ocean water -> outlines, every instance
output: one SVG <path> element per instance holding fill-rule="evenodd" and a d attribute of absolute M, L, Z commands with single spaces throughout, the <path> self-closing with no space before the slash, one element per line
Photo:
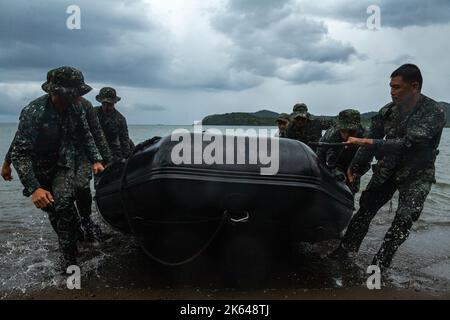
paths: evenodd
<path fill-rule="evenodd" d="M 0 181 L 0 298 L 6 298 L 13 292 L 34 292 L 53 287 L 64 287 L 65 278 L 57 274 L 55 267 L 59 255 L 56 236 L 50 226 L 46 214 L 34 207 L 29 198 L 22 197 L 22 185 L 13 171 L 14 180 L 10 182 Z M 437 169 L 437 181 L 427 199 L 424 210 L 419 221 L 415 224 L 410 238 L 400 249 L 394 261 L 391 279 L 394 286 L 403 287 L 417 286 L 425 289 L 450 291 L 450 201 L 450 134 L 450 130 L 445 128 L 436 165 Z M 83 274 L 87 274 L 99 286 L 108 287 L 118 279 L 127 279 L 129 272 L 145 259 L 131 238 L 116 233 L 103 223 L 94 209 L 94 219 L 100 223 L 103 229 L 115 235 L 105 243 L 88 245 L 80 249 L 83 255 L 81 263 Z M 382 239 L 394 216 L 396 205 L 396 195 L 391 204 L 387 204 L 374 219 L 368 235 L 361 248 L 358 262 L 361 266 L 368 265 L 373 255 L 377 251 Z M 133 125 L 129 127 L 130 136 L 136 144 L 154 136 L 164 136 L 179 128 L 193 130 L 193 126 Z M 3 159 L 18 125 L 12 124 L 0 124 L 0 157 Z M 297 285 L 319 287 L 330 286 L 316 279 L 310 284 L 301 283 Z M 316 267 L 303 271 L 311 275 L 323 273 Z M 137 270 L 140 279 L 148 277 L 145 270 Z M 362 188 L 369 181 L 370 173 L 363 178 Z M 339 275 L 332 275 L 336 285 L 340 285 Z M 120 280 L 120 284 L 125 287 L 129 284 L 126 280 Z M 274 129 L 272 126 L 260 129 Z"/>

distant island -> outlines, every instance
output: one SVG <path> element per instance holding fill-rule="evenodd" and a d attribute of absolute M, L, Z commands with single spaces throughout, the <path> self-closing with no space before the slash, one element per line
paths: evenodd
<path fill-rule="evenodd" d="M 207 125 L 250 126 L 274 126 L 279 115 L 279 113 L 268 110 L 260 110 L 260 111 L 251 113 L 247 112 L 236 112 L 221 114 L 217 114 L 206 116 L 202 121 L 202 125 Z M 378 113 L 373 111 L 360 114 L 363 125 L 368 126 L 372 117 Z M 447 127 L 450 127 L 450 104 L 445 102 L 441 102 L 445 110 L 447 121 Z M 317 116 L 313 115 L 314 119 L 336 120 L 338 116 L 327 116 L 323 115 Z"/>
<path fill-rule="evenodd" d="M 221 125 L 244 126 L 275 126 L 279 113 L 267 110 L 262 110 L 257 112 L 252 113 L 242 112 L 237 112 L 211 115 L 206 117 L 202 120 L 202 125 Z M 370 120 L 377 112 L 368 112 L 361 115 L 363 124 L 368 124 Z M 325 116 L 323 115 L 319 116 L 311 115 L 316 119 L 331 120 L 336 120 L 338 116 Z"/>

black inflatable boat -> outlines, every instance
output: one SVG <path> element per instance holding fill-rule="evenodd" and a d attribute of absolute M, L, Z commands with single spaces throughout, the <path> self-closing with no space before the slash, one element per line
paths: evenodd
<path fill-rule="evenodd" d="M 220 236 L 221 230 L 230 225 L 242 225 L 250 232 L 257 233 L 263 237 L 275 234 L 275 238 L 293 242 L 303 241 L 316 242 L 339 237 L 349 222 L 353 211 L 353 195 L 345 184 L 336 180 L 319 162 L 313 151 L 303 143 L 288 139 L 268 138 L 277 139 L 279 146 L 279 169 L 276 175 L 262 175 L 261 170 L 264 166 L 261 162 L 241 164 L 174 164 L 172 153 L 179 143 L 168 137 L 154 138 L 138 146 L 133 156 L 125 162 L 115 163 L 106 169 L 96 184 L 96 201 L 98 210 L 107 223 L 121 231 L 135 236 L 146 253 L 159 262 L 167 264 L 179 264 L 200 252 Z M 247 161 L 252 155 L 249 147 L 259 139 L 255 137 L 240 138 L 227 136 L 222 142 L 226 150 L 236 147 L 233 161 L 241 154 Z M 192 141 L 198 138 L 202 143 L 202 151 L 208 146 L 202 134 L 191 134 Z M 267 151 L 272 152 L 270 142 Z M 227 163 L 225 153 L 222 162 Z M 238 143 L 244 143 L 239 150 Z M 193 149 L 192 159 L 196 156 Z"/>

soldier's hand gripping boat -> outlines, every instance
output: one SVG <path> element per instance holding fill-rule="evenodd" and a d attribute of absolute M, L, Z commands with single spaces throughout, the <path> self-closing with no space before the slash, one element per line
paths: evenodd
<path fill-rule="evenodd" d="M 315 242 L 339 237 L 348 224 L 353 211 L 353 195 L 345 183 L 336 180 L 319 162 L 313 151 L 306 145 L 298 141 L 282 138 L 277 141 L 278 150 L 271 150 L 272 144 L 268 142 L 267 153 L 279 152 L 279 171 L 272 175 L 261 175 L 261 169 L 268 166 L 261 163 L 260 159 L 252 163 L 248 160 L 253 157 L 251 146 L 258 145 L 258 137 L 245 137 L 225 136 L 220 143 L 224 152 L 215 156 L 223 157 L 223 164 L 198 164 L 174 164 L 173 153 L 180 142 L 174 141 L 169 136 L 162 138 L 155 137 L 137 146 L 135 152 L 127 161 L 115 163 L 104 171 L 96 186 L 96 202 L 100 213 L 110 225 L 123 232 L 133 234 L 148 255 L 163 264 L 176 265 L 194 258 L 218 238 L 225 227 L 241 224 L 247 232 L 289 243 L 302 241 Z M 191 133 L 191 141 L 200 141 L 200 148 L 191 150 L 191 160 L 206 150 L 211 140 L 201 133 Z M 245 156 L 244 164 L 236 164 L 239 156 Z M 234 147 L 233 155 L 229 154 Z"/>

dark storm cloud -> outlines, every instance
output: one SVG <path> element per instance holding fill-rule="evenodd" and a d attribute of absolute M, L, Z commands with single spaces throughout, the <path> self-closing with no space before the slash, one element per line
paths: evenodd
<path fill-rule="evenodd" d="M 253 77 L 235 72 L 221 72 L 216 74 L 200 68 L 197 74 L 185 71 L 183 64 L 179 69 L 174 68 L 174 61 L 178 61 L 176 46 L 173 42 L 171 31 L 156 22 L 152 17 L 151 7 L 139 0 L 124 0 L 118 1 L 58 0 L 40 1 L 18 0 L 9 2 L 4 1 L 0 3 L 0 82 L 17 81 L 44 81 L 47 70 L 63 65 L 75 66 L 83 71 L 87 82 L 96 82 L 133 87 L 154 88 L 188 88 L 239 90 L 255 86 L 260 83 Z M 69 30 L 66 26 L 66 21 L 70 15 L 65 12 L 70 5 L 78 5 L 81 10 L 81 30 Z"/>
<path fill-rule="evenodd" d="M 161 81 L 161 71 L 169 62 L 163 46 L 156 49 L 152 46 L 154 39 L 146 39 L 145 35 L 158 38 L 157 29 L 145 15 L 147 7 L 138 1 L 72 1 L 53 0 L 44 2 L 21 0 L 9 2 L 4 1 L 0 5 L 0 45 L 2 49 L 0 56 L 1 80 L 43 80 L 48 69 L 63 65 L 73 65 L 85 71 L 91 81 L 111 81 L 118 84 L 124 83 L 126 73 L 133 76 L 126 77 L 126 81 L 136 85 L 154 85 Z M 69 16 L 66 12 L 68 5 L 78 5 L 81 10 L 81 30 L 69 30 L 66 26 L 66 21 Z"/>
<path fill-rule="evenodd" d="M 389 26 L 400 28 L 410 26 L 425 26 L 437 24 L 448 24 L 450 21 L 450 1 L 446 0 L 437 0 L 429 1 L 411 0 L 393 1 L 383 0 L 379 2 L 382 14 L 383 21 L 382 24 Z"/>
<path fill-rule="evenodd" d="M 327 26 L 323 22 L 311 19 L 301 14 L 299 5 L 294 1 L 288 0 L 281 1 L 230 0 L 222 12 L 216 15 L 212 21 L 214 27 L 229 38 L 234 46 L 232 56 L 234 60 L 233 67 L 242 70 L 247 70 L 255 74 L 268 77 L 277 77 L 280 73 L 280 69 L 284 69 L 288 66 L 294 67 L 300 61 L 315 63 L 326 63 L 330 62 L 338 64 L 347 62 L 356 52 L 354 47 L 330 37 Z M 299 83 L 305 83 L 318 80 L 318 72 L 309 72 L 304 75 L 293 77 L 288 81 L 295 82 L 297 78 Z M 315 66 L 314 70 L 326 68 Z M 333 69 L 333 66 L 328 66 L 327 69 Z"/>
<path fill-rule="evenodd" d="M 187 89 L 240 90 L 255 87 L 262 83 L 262 77 L 275 77 L 278 70 L 288 64 L 294 64 L 298 61 L 345 63 L 356 51 L 352 46 L 330 38 L 326 24 L 298 15 L 298 7 L 293 1 L 243 0 L 230 1 L 220 14 L 212 19 L 213 26 L 231 39 L 234 45 L 228 54 L 230 61 L 216 61 L 221 67 L 202 65 L 196 70 L 189 66 L 192 62 L 181 53 L 182 59 L 177 55 L 177 48 L 173 41 L 171 32 L 151 18 L 151 7 L 139 0 L 112 1 L 62 0 L 37 1 L 20 0 L 0 3 L 0 82 L 19 81 L 44 81 L 47 70 L 62 65 L 71 65 L 79 68 L 84 72 L 87 82 L 107 83 L 114 85 L 149 88 Z M 81 10 L 81 30 L 69 30 L 66 26 L 66 21 L 69 16 L 66 11 L 69 5 L 78 5 Z"/>
<path fill-rule="evenodd" d="M 99 0 L 95 1 L 79 0 L 58 0 L 36 1 L 16 0 L 0 4 L 2 18 L 1 22 L 0 37 L 2 41 L 17 42 L 22 42 L 30 44 L 47 45 L 54 43 L 69 44 L 75 42 L 79 45 L 91 45 L 96 43 L 107 44 L 115 44 L 123 31 L 148 31 L 155 28 L 145 15 L 145 6 L 137 1 L 124 0 L 120 1 L 113 1 Z M 76 5 L 81 8 L 82 28 L 79 32 L 74 32 L 66 28 L 66 21 L 69 15 L 66 11 L 70 5 Z"/>
<path fill-rule="evenodd" d="M 83 0 L 23 0 L 7 1 L 0 1 L 0 115 L 16 115 L 23 105 L 43 93 L 38 86 L 44 81 L 48 70 L 63 65 L 72 65 L 82 70 L 88 84 L 120 87 L 125 90 L 131 87 L 168 89 L 159 100 L 144 100 L 134 96 L 140 90 L 132 91 L 129 111 L 142 110 L 153 111 L 155 116 L 163 115 L 167 104 L 174 107 L 179 103 L 196 107 L 201 93 L 202 100 L 219 92 L 221 98 L 225 97 L 234 102 L 234 92 L 254 88 L 256 93 L 250 91 L 237 93 L 251 101 L 264 95 L 265 87 L 256 88 L 265 81 L 274 88 L 284 86 L 283 81 L 293 84 L 347 80 L 356 74 L 364 59 L 370 60 L 370 54 L 362 55 L 366 42 L 359 37 L 351 38 L 352 44 L 331 37 L 332 19 L 349 22 L 356 26 L 365 26 L 368 15 L 367 6 L 375 4 L 381 7 L 381 26 L 398 28 L 448 23 L 450 15 L 450 1 L 386 0 L 223 0 L 223 5 L 203 15 L 204 11 L 170 16 L 168 21 L 163 13 L 155 11 L 142 0 L 93 1 Z M 435 39 L 444 39 L 446 29 L 439 26 L 436 30 L 444 30 L 439 36 L 433 27 L 422 31 L 427 36 L 410 44 L 419 49 L 410 54 L 421 60 L 420 50 L 434 47 Z M 384 64 L 399 64 L 416 60 L 413 56 L 400 55 L 406 51 L 393 48 L 391 56 L 377 55 L 374 62 L 377 69 Z M 81 9 L 81 30 L 68 30 L 66 26 L 67 15 L 66 10 L 69 5 L 78 5 Z M 380 48 L 395 47 L 395 35 L 382 40 Z M 406 39 L 414 39 L 415 29 L 403 30 Z M 440 57 L 446 53 L 445 46 L 435 52 Z M 171 23 L 180 17 L 186 21 Z M 282 81 L 266 81 L 267 77 Z M 145 101 L 160 103 L 146 105 Z M 33 90 L 27 89 L 29 80 Z M 132 105 L 140 100 L 145 103 Z M 184 97 L 191 94 L 191 100 Z M 441 64 L 445 57 L 437 61 Z M 364 70 L 364 75 L 372 72 Z"/>
<path fill-rule="evenodd" d="M 167 110 L 167 107 L 161 105 L 155 104 L 150 104 L 138 103 L 133 105 L 133 109 L 139 111 L 161 112 Z"/>
<path fill-rule="evenodd" d="M 286 68 L 282 68 L 277 71 L 277 75 L 280 79 L 296 84 L 305 84 L 315 82 L 336 83 L 336 81 L 340 81 L 347 77 L 346 72 L 340 70 L 335 68 L 332 64 L 326 63 L 318 63 L 308 62 L 308 63 L 291 66 Z"/>
<path fill-rule="evenodd" d="M 372 5 L 378 5 L 381 10 L 381 22 L 383 26 L 398 28 L 402 28 L 410 26 L 425 26 L 437 24 L 446 24 L 450 22 L 450 1 L 446 0 L 435 0 L 431 1 L 415 0 L 398 0 L 394 1 L 390 0 L 341 0 L 311 1 L 301 0 L 301 8 L 306 13 L 324 17 L 328 17 L 357 24 L 365 25 L 368 16 L 367 12 L 367 8 Z"/>

